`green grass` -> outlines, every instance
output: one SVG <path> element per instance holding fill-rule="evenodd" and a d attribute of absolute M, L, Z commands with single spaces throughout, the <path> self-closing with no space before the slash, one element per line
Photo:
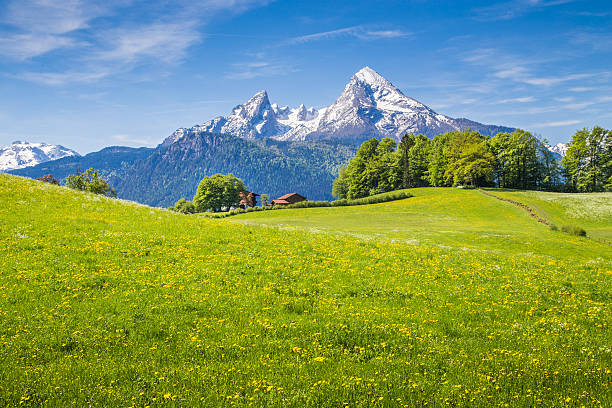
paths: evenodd
<path fill-rule="evenodd" d="M 232 221 L 250 225 L 260 225 L 352 236 L 363 239 L 385 240 L 429 247 L 509 253 L 528 256 L 532 254 L 581 258 L 585 256 L 596 257 L 606 254 L 612 255 L 611 248 L 584 238 L 563 236 L 563 232 L 553 232 L 545 225 L 538 223 L 521 208 L 486 196 L 476 190 L 466 190 L 454 188 L 419 188 L 408 190 L 414 197 L 395 202 L 348 208 L 321 208 L 273 212 L 257 212 L 234 217 Z M 600 230 L 612 232 L 612 212 L 606 219 L 601 221 Z M 605 197 L 607 205 L 612 206 L 612 194 L 608 193 Z"/>
<path fill-rule="evenodd" d="M 608 245 L 546 229 L 512 206 L 474 192 L 451 189 L 416 189 L 408 200 L 359 207 L 300 209 L 247 214 L 220 221 L 177 214 L 0 174 L 0 406 L 210 406 L 303 407 L 381 406 L 611 406 L 610 304 L 612 259 Z M 284 225 L 272 228 L 245 224 Z"/>
<path fill-rule="evenodd" d="M 567 225 L 575 225 L 584 228 L 590 236 L 612 242 L 612 193 L 585 193 L 577 194 L 530 191 L 508 191 L 495 194 L 505 197 L 511 198 L 529 205 L 558 226 Z"/>

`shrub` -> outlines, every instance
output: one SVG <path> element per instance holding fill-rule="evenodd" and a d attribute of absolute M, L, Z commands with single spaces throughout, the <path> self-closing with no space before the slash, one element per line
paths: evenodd
<path fill-rule="evenodd" d="M 59 185 L 59 183 L 57 179 L 53 177 L 52 173 L 44 176 L 36 178 L 36 180 L 42 181 L 45 182 L 56 185 Z"/>
<path fill-rule="evenodd" d="M 169 210 L 177 212 L 184 214 L 191 214 L 195 213 L 195 207 L 193 203 L 191 201 L 187 201 L 187 200 L 183 198 L 179 200 L 178 200 L 173 207 L 169 207 Z"/>
<path fill-rule="evenodd" d="M 578 226 L 572 225 L 564 225 L 561 227 L 561 231 L 569 234 L 577 236 L 585 237 L 587 236 L 587 232 L 582 228 Z"/>

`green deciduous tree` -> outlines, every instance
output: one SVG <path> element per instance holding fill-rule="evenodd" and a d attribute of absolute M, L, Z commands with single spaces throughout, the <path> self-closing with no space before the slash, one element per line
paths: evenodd
<path fill-rule="evenodd" d="M 100 177 L 98 171 L 91 168 L 83 172 L 79 171 L 75 174 L 67 176 L 66 181 L 66 185 L 71 188 L 84 191 L 88 191 L 97 194 L 106 195 L 112 197 L 116 197 L 116 193 L 114 189 L 111 188 L 107 180 Z"/>
<path fill-rule="evenodd" d="M 199 183 L 196 194 L 193 199 L 193 203 L 197 212 L 212 211 L 220 211 L 224 208 L 228 209 L 233 206 L 237 206 L 240 201 L 240 192 L 246 193 L 246 187 L 242 181 L 231 174 L 226 175 L 216 174 L 212 176 L 206 177 Z"/>
<path fill-rule="evenodd" d="M 354 157 L 345 168 L 340 169 L 338 178 L 334 181 L 332 193 L 339 198 L 356 199 L 397 189 L 400 185 L 400 180 L 398 156 L 396 152 L 396 142 L 388 137 L 381 140 L 371 139 L 362 144 Z"/>
<path fill-rule="evenodd" d="M 447 132 L 434 137 L 430 144 L 427 174 L 426 174 L 428 181 L 431 186 L 438 187 L 445 186 L 446 182 L 444 177 L 448 164 L 446 153 L 450 139 L 458 132 Z"/>
<path fill-rule="evenodd" d="M 611 189 L 612 175 L 612 131 L 603 129 L 597 126 L 590 131 L 586 128 L 576 132 L 571 141 L 566 154 L 562 161 L 565 175 L 572 188 L 576 191 L 586 192 L 601 191 L 607 189 Z"/>
<path fill-rule="evenodd" d="M 405 134 L 400 143 L 397 151 L 398 157 L 399 169 L 401 176 L 401 187 L 406 188 L 425 186 L 429 184 L 427 174 L 430 150 L 430 139 L 423 135 Z"/>
<path fill-rule="evenodd" d="M 534 136 L 530 133 L 520 129 L 510 133 L 499 133 L 490 139 L 490 144 L 492 151 L 496 158 L 495 172 L 499 187 L 505 188 L 526 189 L 534 189 L 538 188 L 542 180 L 539 150 L 541 142 Z"/>
<path fill-rule="evenodd" d="M 475 187 L 489 185 L 493 180 L 494 166 L 495 160 L 493 155 L 490 150 L 486 140 L 473 143 L 466 143 L 458 155 L 451 160 L 445 174 L 447 182 L 452 180 L 452 185 L 469 185 Z"/>

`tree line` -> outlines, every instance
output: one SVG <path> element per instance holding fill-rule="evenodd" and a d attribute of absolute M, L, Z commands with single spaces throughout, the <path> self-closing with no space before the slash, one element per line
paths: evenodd
<path fill-rule="evenodd" d="M 584 129 L 576 132 L 569 144 L 566 156 L 559 162 L 549 149 L 546 141 L 539 139 L 530 133 L 519 129 L 511 133 L 500 133 L 490 138 L 469 129 L 444 133 L 430 139 L 423 135 L 405 134 L 399 144 L 389 138 L 367 140 L 361 145 L 353 159 L 339 173 L 333 184 L 332 194 L 340 198 L 355 199 L 403 188 L 431 186 L 435 187 L 462 186 L 481 187 L 486 186 L 515 189 L 559 191 L 578 191 L 583 192 L 612 190 L 612 132 L 596 126 L 593 130 Z"/>

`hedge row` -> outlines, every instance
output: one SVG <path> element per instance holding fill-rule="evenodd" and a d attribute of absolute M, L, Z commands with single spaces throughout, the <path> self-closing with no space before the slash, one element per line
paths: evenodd
<path fill-rule="evenodd" d="M 287 205 L 278 205 L 262 207 L 250 207 L 245 209 L 239 208 L 225 212 L 217 213 L 200 213 L 208 218 L 223 218 L 240 214 L 262 211 L 278 210 L 302 208 L 327 207 L 350 206 L 374 204 L 410 198 L 412 194 L 405 190 L 399 190 L 391 192 L 379 194 L 363 198 L 350 200 L 346 199 L 341 199 L 330 202 L 328 201 L 304 201 Z"/>

